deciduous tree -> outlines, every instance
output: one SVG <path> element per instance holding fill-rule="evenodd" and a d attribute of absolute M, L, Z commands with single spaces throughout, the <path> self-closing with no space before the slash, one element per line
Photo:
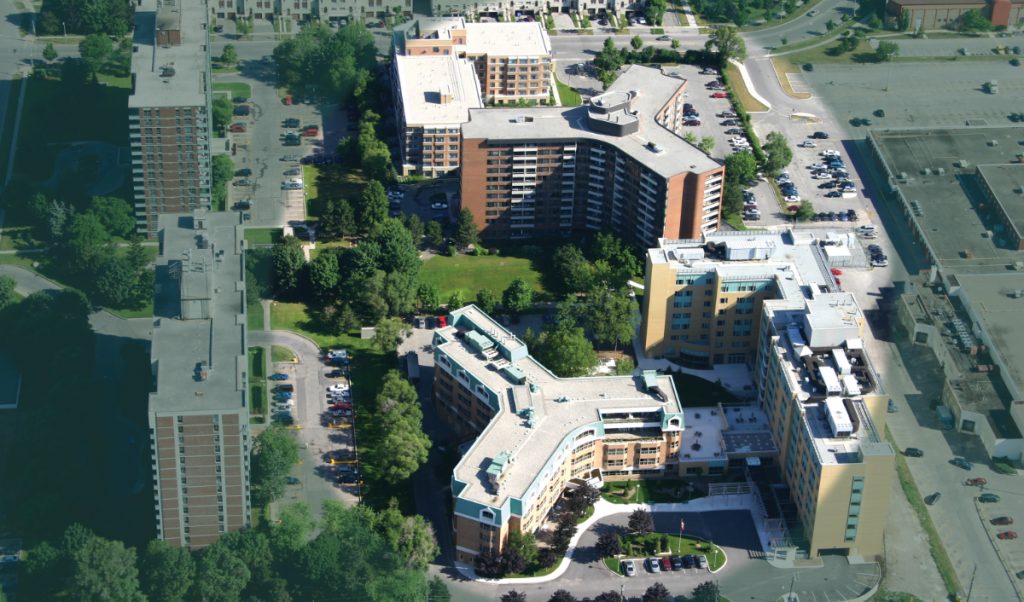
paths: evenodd
<path fill-rule="evenodd" d="M 150 602 L 182 602 L 192 585 L 195 574 L 195 562 L 187 548 L 171 546 L 162 540 L 151 540 L 147 545 L 139 560 L 143 591 Z"/>
<path fill-rule="evenodd" d="M 772 132 L 767 135 L 763 148 L 766 155 L 765 167 L 771 173 L 777 173 L 786 167 L 792 161 L 792 151 L 789 146 L 784 135 L 778 132 Z"/>
<path fill-rule="evenodd" d="M 397 318 L 386 318 L 379 321 L 376 326 L 374 337 L 374 344 L 378 350 L 384 353 L 393 353 L 401 342 L 410 334 L 411 330 L 404 322 Z"/>
<path fill-rule="evenodd" d="M 728 181 L 740 183 L 749 181 L 755 178 L 757 170 L 757 162 L 755 156 L 749 151 L 746 150 L 731 154 L 725 158 L 725 174 Z"/>
<path fill-rule="evenodd" d="M 135 551 L 131 548 L 126 548 L 120 541 L 112 541 L 93 535 L 77 549 L 70 553 L 71 568 L 70 583 L 75 599 L 85 602 L 141 602 L 145 599 L 140 591 Z"/>
<path fill-rule="evenodd" d="M 671 602 L 673 597 L 666 587 L 660 582 L 656 582 L 648 587 L 642 597 L 642 602 Z"/>
<path fill-rule="evenodd" d="M 221 62 L 227 65 L 234 65 L 240 60 L 236 49 L 234 45 L 228 43 L 223 49 L 220 59 Z"/>
<path fill-rule="evenodd" d="M 628 526 L 631 531 L 641 534 L 646 534 L 652 532 L 654 528 L 652 516 L 650 512 L 642 508 L 638 508 L 631 513 L 628 520 Z"/>
<path fill-rule="evenodd" d="M 274 286 L 277 291 L 284 293 L 293 293 L 297 291 L 301 283 L 305 264 L 305 258 L 300 240 L 293 236 L 287 236 L 272 247 L 272 261 L 274 276 Z"/>
<path fill-rule="evenodd" d="M 443 226 L 439 221 L 431 220 L 425 224 L 425 234 L 428 244 L 436 248 L 440 247 L 444 242 Z"/>
<path fill-rule="evenodd" d="M 611 557 L 616 556 L 622 553 L 622 548 L 620 539 L 617 533 L 609 531 L 599 536 L 596 546 L 597 551 L 604 557 Z"/>
<path fill-rule="evenodd" d="M 216 543 L 204 549 L 197 562 L 197 569 L 194 587 L 194 594 L 196 598 L 210 602 L 237 602 L 240 598 L 251 577 L 251 573 L 242 560 L 221 543 Z"/>
<path fill-rule="evenodd" d="M 471 210 L 465 208 L 460 211 L 456 225 L 456 231 L 454 237 L 455 243 L 458 248 L 463 249 L 478 242 L 478 236 L 477 227 Z"/>
<path fill-rule="evenodd" d="M 738 28 L 730 26 L 720 26 L 712 31 L 704 48 L 709 51 L 716 51 L 722 66 L 732 59 L 743 61 L 746 57 L 746 49 L 744 40 L 740 37 Z"/>
<path fill-rule="evenodd" d="M 355 234 L 356 230 L 355 214 L 350 202 L 343 198 L 327 199 L 324 209 L 317 226 L 317 237 L 326 242 L 334 241 Z"/>
<path fill-rule="evenodd" d="M 498 302 L 497 296 L 489 289 L 482 289 L 477 292 L 476 299 L 476 305 L 483 311 L 488 314 L 492 314 L 497 306 Z"/>
<path fill-rule="evenodd" d="M 597 363 L 597 356 L 590 342 L 585 336 L 581 328 L 569 326 L 558 326 L 553 329 L 542 332 L 537 345 L 531 351 L 545 366 L 558 376 L 565 377 L 583 376 L 589 373 Z"/>
<path fill-rule="evenodd" d="M 109 36 L 100 34 L 89 34 L 79 44 L 79 53 L 86 66 L 92 74 L 99 72 L 113 52 L 113 44 Z"/>
<path fill-rule="evenodd" d="M 252 454 L 252 498 L 255 505 L 262 506 L 275 500 L 282 494 L 285 488 L 287 476 L 292 466 L 299 462 L 298 444 L 288 430 L 278 425 L 273 425 L 262 432 L 255 438 Z"/>
<path fill-rule="evenodd" d="M 502 304 L 505 310 L 513 314 L 517 314 L 527 310 L 532 306 L 533 300 L 533 289 L 523 280 L 518 278 L 513 280 L 503 293 L 502 300 Z"/>

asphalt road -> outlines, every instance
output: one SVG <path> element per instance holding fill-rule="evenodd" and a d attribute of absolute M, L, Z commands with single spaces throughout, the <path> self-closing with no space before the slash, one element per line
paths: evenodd
<path fill-rule="evenodd" d="M 794 44 L 808 39 L 822 36 L 827 33 L 826 23 L 832 19 L 838 26 L 843 15 L 848 14 L 852 16 L 858 4 L 851 0 L 822 0 L 814 6 L 815 16 L 804 15 L 782 24 L 747 33 L 743 35 L 747 45 L 748 55 L 753 56 L 760 56 L 770 49 L 783 45 L 781 40 L 785 37 L 788 44 Z"/>

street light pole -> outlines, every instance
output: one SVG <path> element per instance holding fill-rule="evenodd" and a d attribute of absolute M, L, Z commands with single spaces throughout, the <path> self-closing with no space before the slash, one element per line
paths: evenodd
<path fill-rule="evenodd" d="M 63 33 L 64 37 L 67 37 L 66 26 L 66 22 L 62 21 Z"/>

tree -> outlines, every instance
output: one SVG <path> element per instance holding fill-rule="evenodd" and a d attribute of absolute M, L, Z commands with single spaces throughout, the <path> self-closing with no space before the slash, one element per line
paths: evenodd
<path fill-rule="evenodd" d="M 671 48 L 674 50 L 678 50 L 681 46 L 681 42 L 677 39 L 673 39 L 671 42 Z"/>
<path fill-rule="evenodd" d="M 718 602 L 720 599 L 720 592 L 717 583 L 713 581 L 705 581 L 698 585 L 693 591 L 689 599 L 690 602 Z"/>
<path fill-rule="evenodd" d="M 649 0 L 644 11 L 648 21 L 652 25 L 662 25 L 664 15 L 667 9 L 667 4 L 666 0 Z"/>
<path fill-rule="evenodd" d="M 459 249 L 464 249 L 471 245 L 475 245 L 478 241 L 478 235 L 477 228 L 472 211 L 468 209 L 464 208 L 460 211 L 456 224 L 456 231 L 454 237 L 455 244 Z"/>
<path fill-rule="evenodd" d="M 500 560 L 503 574 L 510 574 L 523 573 L 527 567 L 527 563 L 517 549 L 507 547 L 502 553 Z"/>
<path fill-rule="evenodd" d="M 111 254 L 110 237 L 98 217 L 90 213 L 75 215 L 70 222 L 63 245 L 63 251 L 64 265 L 80 273 L 92 275 L 97 273 L 99 268 Z"/>
<path fill-rule="evenodd" d="M 785 168 L 792 161 L 792 151 L 789 147 L 784 135 L 778 132 L 772 132 L 767 135 L 763 149 L 766 155 L 765 166 L 769 173 L 775 174 Z"/>
<path fill-rule="evenodd" d="M 47 43 L 42 54 L 43 58 L 48 62 L 53 62 L 57 57 L 58 59 L 58 54 L 55 49 L 52 43 Z"/>
<path fill-rule="evenodd" d="M 376 52 L 372 35 L 361 22 L 356 21 L 333 32 L 325 23 L 312 24 L 302 28 L 300 32 L 281 43 L 274 49 L 273 57 L 281 83 L 289 89 L 305 95 L 311 94 L 347 105 L 355 98 L 372 95 L 365 94 L 375 68 Z"/>
<path fill-rule="evenodd" d="M 372 231 L 366 242 L 374 245 L 379 251 L 375 256 L 377 268 L 386 272 L 403 272 L 414 276 L 418 273 L 421 263 L 418 250 L 409 232 L 402 224 L 400 220 L 393 218 L 387 218 Z"/>
<path fill-rule="evenodd" d="M 362 195 L 359 215 L 360 225 L 365 231 L 371 231 L 376 226 L 384 222 L 388 216 L 388 210 L 389 204 L 385 188 L 379 181 L 373 180 L 364 189 Z"/>
<path fill-rule="evenodd" d="M 630 43 L 631 47 L 635 50 L 640 50 L 644 43 L 642 38 L 638 35 L 631 38 Z"/>
<path fill-rule="evenodd" d="M 424 233 L 424 225 L 420 217 L 416 213 L 406 214 L 404 221 L 404 225 L 409 232 L 414 244 L 418 247 L 421 243 Z"/>
<path fill-rule="evenodd" d="M 286 236 L 278 243 L 273 246 L 271 255 L 274 275 L 274 286 L 277 291 L 284 293 L 292 293 L 298 290 L 302 277 L 302 273 L 305 267 L 305 257 L 302 247 L 302 242 L 294 236 Z"/>
<path fill-rule="evenodd" d="M 656 582 L 648 587 L 642 597 L 642 602 L 671 602 L 673 597 L 666 587 L 660 582 Z"/>
<path fill-rule="evenodd" d="M 432 220 L 425 224 L 425 234 L 428 244 L 436 248 L 440 247 L 444 242 L 444 237 L 442 224 L 438 221 Z"/>
<path fill-rule="evenodd" d="M 150 602 L 181 602 L 192 585 L 195 573 L 195 563 L 187 548 L 171 546 L 162 540 L 150 540 L 139 561 L 142 580 L 142 589 Z"/>
<path fill-rule="evenodd" d="M 809 221 L 815 214 L 814 208 L 811 202 L 807 200 L 802 200 L 795 214 L 796 219 L 800 221 Z"/>
<path fill-rule="evenodd" d="M 581 250 L 575 244 L 567 244 L 558 248 L 555 252 L 551 262 L 553 266 L 555 278 L 563 293 L 577 293 L 588 290 L 593 285 L 594 277 L 594 267 L 586 258 Z"/>
<path fill-rule="evenodd" d="M 622 548 L 621 541 L 617 533 L 609 531 L 599 536 L 596 546 L 598 553 L 603 557 L 611 557 L 616 556 L 622 553 Z"/>
<path fill-rule="evenodd" d="M 102 68 L 113 52 L 113 44 L 109 36 L 100 34 L 90 34 L 83 39 L 79 45 L 79 53 L 85 65 L 91 74 L 98 73 Z"/>
<path fill-rule="evenodd" d="M 899 47 L 896 43 L 887 41 L 879 41 L 878 45 L 875 52 L 875 60 L 878 62 L 886 62 L 890 60 L 899 53 Z"/>
<path fill-rule="evenodd" d="M 297 553 L 307 545 L 309 536 L 316 524 L 311 516 L 308 506 L 303 503 L 292 503 L 281 507 L 278 513 L 278 521 L 270 529 L 269 538 L 272 551 L 275 558 L 284 558 Z"/>
<path fill-rule="evenodd" d="M 91 292 L 98 303 L 117 308 L 140 308 L 152 296 L 154 280 L 154 272 L 148 268 L 148 260 L 139 242 L 135 240 L 125 256 L 109 255 L 104 259 L 92 281 Z"/>
<path fill-rule="evenodd" d="M 493 313 L 498 302 L 496 295 L 489 289 L 482 289 L 477 292 L 476 299 L 476 304 L 484 313 L 491 314 Z"/>
<path fill-rule="evenodd" d="M 551 330 L 545 330 L 541 335 L 538 343 L 532 351 L 533 355 L 552 372 L 561 377 L 571 377 L 587 375 L 597 363 L 597 355 L 581 328 L 566 325 L 558 326 Z"/>
<path fill-rule="evenodd" d="M 448 300 L 447 305 L 447 309 L 450 311 L 458 309 L 465 305 L 465 300 L 463 294 L 460 290 L 455 290 L 451 295 Z"/>
<path fill-rule="evenodd" d="M 725 174 L 728 181 L 740 183 L 749 181 L 755 178 L 757 170 L 757 161 L 753 154 L 747 150 L 728 155 L 725 159 Z"/>
<path fill-rule="evenodd" d="M 371 419 L 370 430 L 374 435 L 375 445 L 363 454 L 367 475 L 374 479 L 393 485 L 408 479 L 427 460 L 431 443 L 429 438 L 422 432 L 422 411 L 417 404 L 390 402 L 381 405 L 381 411 Z"/>
<path fill-rule="evenodd" d="M 833 31 L 836 27 L 837 25 L 833 19 L 829 19 L 825 24 L 826 30 L 829 32 Z"/>
<path fill-rule="evenodd" d="M 8 276 L 0 275 L 0 311 L 15 303 L 18 300 L 15 292 L 16 283 L 14 279 Z"/>
<path fill-rule="evenodd" d="M 195 597 L 206 602 L 237 602 L 241 597 L 242 592 L 250 581 L 251 573 L 242 560 L 221 543 L 216 543 L 203 550 L 198 560 L 194 591 Z"/>
<path fill-rule="evenodd" d="M 386 509 L 378 513 L 375 524 L 384 541 L 400 556 L 407 568 L 425 572 L 428 565 L 440 552 L 432 527 L 421 515 L 403 516 L 398 507 L 397 500 L 391 498 Z"/>
<path fill-rule="evenodd" d="M 274 560 L 268 537 L 264 532 L 248 528 L 242 530 L 229 532 L 223 535 L 218 543 L 224 546 L 242 560 L 250 571 L 252 580 L 263 583 L 272 578 L 271 567 Z"/>
<path fill-rule="evenodd" d="M 523 312 L 532 307 L 533 299 L 533 290 L 524 280 L 517 278 L 510 283 L 503 293 L 502 298 L 502 304 L 505 310 L 511 313 L 516 314 Z"/>
<path fill-rule="evenodd" d="M 355 234 L 356 230 L 355 214 L 349 201 L 341 198 L 327 199 L 327 201 L 317 227 L 317 237 L 326 242 L 337 240 Z"/>
<path fill-rule="evenodd" d="M 638 508 L 631 513 L 628 520 L 628 528 L 632 531 L 642 535 L 652 532 L 654 528 L 652 516 L 650 512 L 642 508 Z"/>
<path fill-rule="evenodd" d="M 608 592 L 604 592 L 600 594 L 593 599 L 593 602 L 623 602 L 623 598 L 619 591 L 609 590 Z"/>
<path fill-rule="evenodd" d="M 440 305 L 440 295 L 437 287 L 430 283 L 421 283 L 417 290 L 417 300 L 421 309 L 428 311 L 435 309 Z"/>
<path fill-rule="evenodd" d="M 704 48 L 708 51 L 714 50 L 718 56 L 720 64 L 724 66 L 729 60 L 734 59 L 738 61 L 743 61 L 746 57 L 746 49 L 744 41 L 740 36 L 737 28 L 730 26 L 721 26 L 712 31 Z"/>
<path fill-rule="evenodd" d="M 632 341 L 635 331 L 634 325 L 635 304 L 627 289 L 615 290 L 602 286 L 594 290 L 588 295 L 584 317 L 587 327 L 598 342 L 613 345 L 616 350 L 620 344 Z"/>
<path fill-rule="evenodd" d="M 327 306 L 336 300 L 340 278 L 340 270 L 338 262 L 338 254 L 325 249 L 308 264 L 308 277 L 311 290 L 314 299 L 320 306 Z"/>
<path fill-rule="evenodd" d="M 115 197 L 93 197 L 90 204 L 89 212 L 96 216 L 111 235 L 129 239 L 133 234 L 136 226 L 134 214 L 131 206 L 125 200 Z"/>
<path fill-rule="evenodd" d="M 555 591 L 549 599 L 548 602 L 577 602 L 577 598 L 567 591 L 568 590 L 560 589 Z"/>
<path fill-rule="evenodd" d="M 212 162 L 212 186 L 213 202 L 216 207 L 225 207 L 228 195 L 227 190 L 227 186 L 234 175 L 234 163 L 230 156 L 223 154 L 218 154 L 213 157 Z"/>
<path fill-rule="evenodd" d="M 474 560 L 474 570 L 480 576 L 487 578 L 497 578 L 503 575 L 503 565 L 500 558 L 488 551 L 482 551 Z"/>
<path fill-rule="evenodd" d="M 428 599 L 432 602 L 449 602 L 452 600 L 450 592 L 446 584 L 439 576 L 435 575 L 430 581 L 428 587 Z"/>
<path fill-rule="evenodd" d="M 288 474 L 293 466 L 299 462 L 298 445 L 294 437 L 281 425 L 272 425 L 257 436 L 254 441 L 251 460 L 252 470 L 252 502 L 258 506 L 263 506 L 277 499 L 284 491 Z"/>
<path fill-rule="evenodd" d="M 522 560 L 525 566 L 530 566 L 536 563 L 538 558 L 539 550 L 535 536 L 530 533 L 524 533 L 518 530 L 511 530 L 509 534 L 506 546 L 506 551 L 510 550 L 514 550 Z M 523 568 L 519 570 L 510 572 L 522 572 Z"/>
<path fill-rule="evenodd" d="M 219 96 L 213 101 L 212 108 L 212 112 L 213 128 L 218 136 L 223 136 L 227 127 L 233 116 L 233 106 L 231 100 L 223 96 Z M 214 155 L 214 160 L 221 156 L 231 159 L 226 155 Z"/>
<path fill-rule="evenodd" d="M 411 332 L 407 325 L 399 319 L 395 318 L 386 318 L 379 321 L 376 325 L 374 337 L 374 344 L 378 350 L 384 353 L 393 353 L 404 338 L 408 336 Z"/>
<path fill-rule="evenodd" d="M 234 65 L 240 60 L 236 49 L 234 45 L 229 44 L 224 46 L 220 60 L 223 63 L 227 65 Z"/>
<path fill-rule="evenodd" d="M 632 374 L 636 369 L 634 360 L 629 355 L 624 355 L 616 361 L 614 374 L 623 376 Z"/>
<path fill-rule="evenodd" d="M 134 549 L 125 547 L 123 543 L 104 539 L 93 535 L 78 548 L 69 553 L 72 570 L 70 577 L 70 584 L 75 593 L 75 600 L 103 602 L 113 601 L 140 602 L 145 600 L 139 588 L 138 574 Z"/>
<path fill-rule="evenodd" d="M 705 154 L 710 155 L 714 149 L 715 145 L 715 139 L 710 136 L 706 136 L 701 138 L 697 146 L 698 149 Z"/>
<path fill-rule="evenodd" d="M 499 602 L 527 602 L 527 597 L 525 593 L 522 593 L 515 590 L 510 590 L 510 591 L 502 595 Z"/>

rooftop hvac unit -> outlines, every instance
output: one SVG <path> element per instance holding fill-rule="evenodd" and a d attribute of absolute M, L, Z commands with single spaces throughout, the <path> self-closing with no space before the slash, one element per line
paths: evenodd
<path fill-rule="evenodd" d="M 956 161 L 955 165 L 958 167 L 962 168 L 966 168 L 970 166 L 970 162 L 968 160 L 964 159 L 960 159 Z"/>

